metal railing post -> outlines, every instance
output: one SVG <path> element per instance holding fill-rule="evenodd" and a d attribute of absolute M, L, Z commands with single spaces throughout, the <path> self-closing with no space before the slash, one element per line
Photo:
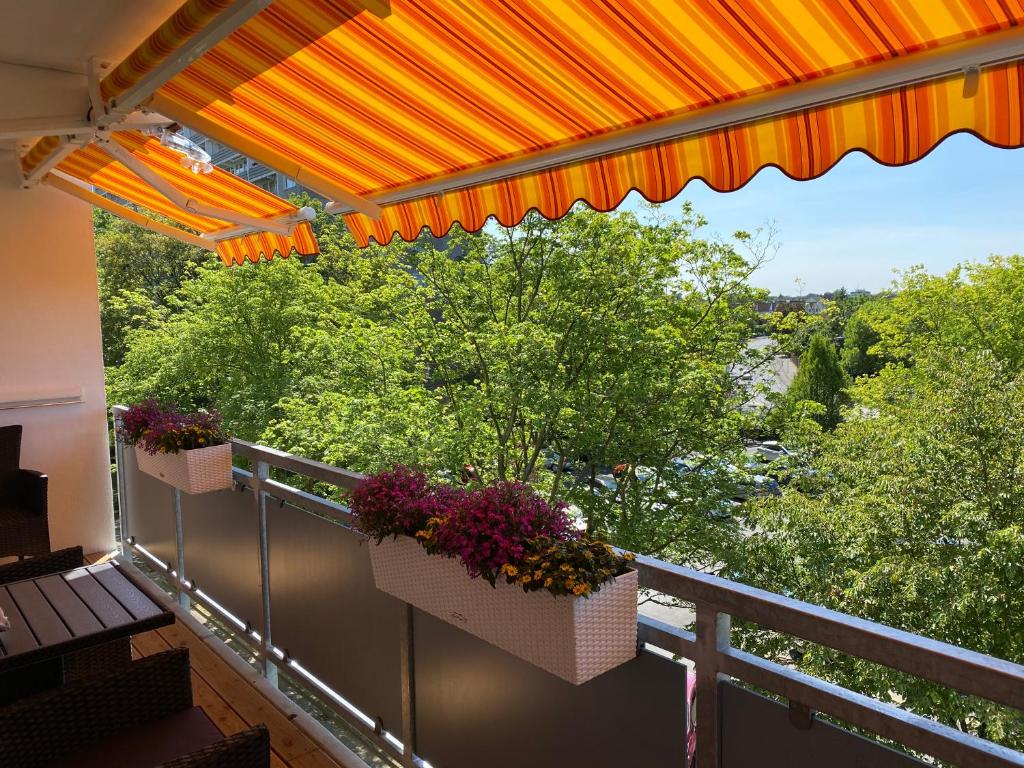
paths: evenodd
<path fill-rule="evenodd" d="M 278 679 L 278 667 L 272 660 L 272 635 L 269 546 L 266 494 L 262 484 L 269 478 L 270 466 L 266 461 L 257 461 L 254 465 L 252 481 L 258 520 L 260 605 L 260 642 L 259 646 L 263 675 L 276 686 Z"/>
<path fill-rule="evenodd" d="M 722 717 L 720 693 L 720 682 L 727 677 L 720 672 L 721 665 L 719 652 L 728 648 L 730 644 L 731 616 L 717 611 L 712 605 L 698 602 L 696 606 L 696 641 L 695 666 L 697 686 L 696 740 L 697 764 L 702 767 L 719 768 L 721 764 L 721 729 Z"/>
<path fill-rule="evenodd" d="M 403 745 L 402 764 L 406 768 L 413 768 L 416 764 L 415 756 L 416 740 L 415 691 L 415 680 L 413 607 L 407 603 L 404 608 L 400 632 L 400 669 L 402 690 L 401 695 L 402 717 L 402 741 Z"/>
<path fill-rule="evenodd" d="M 114 431 L 115 464 L 116 468 L 118 497 L 117 501 L 118 519 L 119 525 L 118 542 L 123 553 L 126 550 L 130 536 L 130 525 L 127 517 L 125 455 L 125 447 L 119 432 L 121 424 L 121 411 L 115 407 L 112 411 L 112 418 Z"/>
<path fill-rule="evenodd" d="M 186 586 L 184 535 L 181 502 L 181 490 L 173 489 L 175 525 L 176 567 L 176 579 L 175 583 L 178 603 L 186 610 L 191 610 L 191 599 Z"/>

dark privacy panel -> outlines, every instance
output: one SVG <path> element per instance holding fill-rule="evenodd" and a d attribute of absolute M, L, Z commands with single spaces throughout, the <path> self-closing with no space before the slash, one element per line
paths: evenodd
<path fill-rule="evenodd" d="M 723 681 L 721 694 L 722 708 L 722 768 L 882 768 L 923 768 L 924 763 L 824 721 L 814 720 L 808 730 L 799 729 L 790 722 L 788 708 L 782 704 L 734 684 Z"/>
<path fill-rule="evenodd" d="M 134 449 L 125 445 L 123 452 L 123 464 L 120 469 L 125 498 L 121 500 L 120 513 L 126 516 L 128 532 L 142 546 L 163 562 L 172 564 L 176 561 L 174 522 L 174 489 L 161 481 L 138 470 Z"/>
<path fill-rule="evenodd" d="M 401 697 L 399 655 L 399 631 L 404 605 L 375 589 L 366 546 L 362 539 L 343 526 L 286 504 L 282 507 L 268 500 L 272 636 L 275 646 L 287 650 L 292 657 L 366 714 L 382 718 L 386 730 L 401 734 Z"/>
<path fill-rule="evenodd" d="M 543 768 L 649 766 L 685 766 L 685 666 L 649 652 L 578 687 L 564 681 L 427 614 L 417 611 L 414 622 L 417 724 L 417 752 L 437 768 L 524 768 Z"/>
<path fill-rule="evenodd" d="M 259 611 L 260 593 L 259 586 L 258 521 L 253 492 L 248 489 L 243 491 L 227 490 L 197 495 L 181 494 L 187 578 L 195 580 L 197 588 L 210 596 L 232 613 L 258 630 L 260 625 Z"/>
<path fill-rule="evenodd" d="M 209 595 L 234 615 L 259 627 L 259 581 L 257 516 L 252 491 L 226 490 L 198 495 L 181 494 L 185 557 L 185 577 L 195 580 L 197 588 Z M 127 516 L 129 534 L 148 551 L 165 563 L 176 564 L 174 521 L 174 488 L 138 470 L 133 447 L 124 447 L 125 470 L 124 483 L 126 499 L 121 512 Z"/>

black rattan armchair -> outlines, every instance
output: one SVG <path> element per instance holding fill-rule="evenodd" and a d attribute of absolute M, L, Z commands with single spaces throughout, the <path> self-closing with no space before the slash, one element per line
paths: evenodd
<path fill-rule="evenodd" d="M 225 738 L 200 708 L 193 706 L 188 649 L 176 649 L 134 661 L 127 669 L 86 683 L 76 684 L 30 698 L 0 709 L 0 765 L 28 768 L 73 764 L 79 768 L 114 765 L 159 768 L 270 768 L 270 745 L 268 731 L 263 725 Z"/>
<path fill-rule="evenodd" d="M 0 557 L 15 556 L 24 557 L 44 554 L 50 551 L 47 510 L 47 494 L 48 478 L 44 473 L 20 468 L 21 425 L 0 427 Z"/>
<path fill-rule="evenodd" d="M 27 560 L 17 561 L 0 566 L 0 585 L 28 579 L 34 579 L 51 574 L 60 573 L 82 567 L 85 563 L 82 546 L 75 546 L 38 556 Z"/>

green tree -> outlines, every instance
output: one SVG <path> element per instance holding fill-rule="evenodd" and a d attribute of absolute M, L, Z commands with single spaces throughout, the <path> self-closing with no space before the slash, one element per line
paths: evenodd
<path fill-rule="evenodd" d="M 824 335 L 818 334 L 812 338 L 807 350 L 801 358 L 799 368 L 788 394 L 790 402 L 797 407 L 800 403 L 809 401 L 820 405 L 821 409 L 813 413 L 813 417 L 824 429 L 833 429 L 841 421 L 841 409 L 846 401 L 846 388 L 849 382 L 846 374 L 841 366 L 834 346 Z"/>
<path fill-rule="evenodd" d="M 876 347 L 891 360 L 876 376 L 858 378 L 849 391 L 853 403 L 846 420 L 830 434 L 796 421 L 786 441 L 797 448 L 808 469 L 781 497 L 753 508 L 738 576 L 759 586 L 1017 662 L 1024 661 L 1024 513 L 1021 478 L 1024 467 L 1024 339 L 1020 331 L 1024 260 L 1015 256 L 960 266 L 944 276 L 932 276 L 917 268 L 903 277 L 889 300 L 867 303 L 858 313 L 881 337 Z M 915 711 L 1020 749 L 1024 744 L 1024 720 L 1019 714 L 808 644 L 799 663 L 807 671 L 887 701 L 896 700 Z M 793 641 L 741 627 L 747 646 L 785 660 Z"/>
<path fill-rule="evenodd" d="M 876 377 L 859 379 L 852 389 L 856 407 L 834 433 L 823 433 L 807 448 L 816 473 L 812 489 L 802 492 L 790 486 L 781 497 L 752 510 L 752 535 L 746 543 L 746 563 L 737 573 L 751 583 L 821 605 L 1013 661 L 1024 662 L 1024 494 L 1024 378 L 988 350 L 962 350 L 956 354 L 942 351 L 918 360 L 916 366 L 889 366 Z M 898 700 L 909 709 L 1019 748 L 1024 745 L 1024 721 L 1019 714 L 814 645 L 805 646 L 800 665 L 804 670 L 887 701 Z M 792 641 L 749 631 L 744 634 L 746 646 L 783 658 Z"/>
<path fill-rule="evenodd" d="M 910 270 L 897 284 L 898 291 L 890 301 L 872 304 L 865 308 L 865 317 L 882 337 L 877 350 L 886 357 L 911 363 L 935 350 L 980 349 L 989 350 L 1014 371 L 1024 367 L 1024 266 L 1024 255 L 994 256 L 984 262 L 961 264 L 944 276 L 929 275 L 920 267 Z"/>
<path fill-rule="evenodd" d="M 882 340 L 880 335 L 859 311 L 852 315 L 846 323 L 841 358 L 842 367 L 851 379 L 879 373 L 886 360 L 872 349 Z"/>
<path fill-rule="evenodd" d="M 206 268 L 166 301 L 168 316 L 129 333 L 125 361 L 110 375 L 113 397 L 123 400 L 151 396 L 220 408 L 236 434 L 358 470 L 373 471 L 400 460 L 455 478 L 466 461 L 474 464 L 484 479 L 522 479 L 573 505 L 592 527 L 631 547 L 699 565 L 721 562 L 720 550 L 737 539 L 736 523 L 725 514 L 733 480 L 720 458 L 741 452 L 742 397 L 729 372 L 743 358 L 754 319 L 748 276 L 758 263 L 757 246 L 745 235 L 733 245 L 697 237 L 702 221 L 686 208 L 682 217 L 641 220 L 632 213 L 605 215 L 582 209 L 554 223 L 532 215 L 515 228 L 476 235 L 454 232 L 442 247 L 430 240 L 359 250 L 331 218 L 317 217 L 322 258 L 304 265 L 293 259 L 230 269 Z M 701 467 L 682 473 L 670 460 L 688 456 Z M 606 475 L 622 464 L 614 491 Z M 749 259 L 737 247 L 754 247 Z"/>
<path fill-rule="evenodd" d="M 728 373 L 730 366 L 743 358 L 754 319 L 748 277 L 758 258 L 745 259 L 730 244 L 698 238 L 702 221 L 687 208 L 681 218 L 643 222 L 631 213 L 605 215 L 582 209 L 555 223 L 534 216 L 496 236 L 453 236 L 446 251 L 423 250 L 410 254 L 410 264 L 422 280 L 421 310 L 398 319 L 410 333 L 443 397 L 466 458 L 484 477 L 530 481 L 578 508 L 592 530 L 600 530 L 620 544 L 699 565 L 716 562 L 715 552 L 736 534 L 730 517 L 719 514 L 728 503 L 730 479 L 714 461 L 698 457 L 707 470 L 681 473 L 670 462 L 678 456 L 721 457 L 740 451 L 741 397 Z M 621 468 L 615 481 L 608 478 L 616 466 Z"/>
<path fill-rule="evenodd" d="M 204 265 L 155 307 L 151 321 L 120 329 L 126 351 L 122 363 L 108 370 L 110 399 L 126 403 L 153 396 L 188 407 L 213 407 L 222 411 L 228 426 L 236 435 L 362 471 L 376 471 L 397 461 L 444 467 L 457 463 L 443 442 L 451 436 L 439 407 L 439 395 L 426 386 L 427 375 L 401 326 L 382 324 L 414 296 L 417 282 L 400 259 L 404 243 L 389 249 L 357 249 L 347 233 L 342 233 L 317 201 L 317 223 L 324 259 L 304 263 L 294 257 L 227 269 L 217 264 Z M 117 309 L 117 296 L 108 299 L 108 312 Z"/>
<path fill-rule="evenodd" d="M 200 268 L 218 263 L 216 256 L 210 252 L 141 228 L 97 208 L 94 212 L 94 225 L 99 283 L 102 333 L 105 365 L 112 366 L 119 365 L 124 356 L 128 336 L 135 328 L 153 328 L 167 316 L 167 301 L 183 284 L 196 276 Z"/>

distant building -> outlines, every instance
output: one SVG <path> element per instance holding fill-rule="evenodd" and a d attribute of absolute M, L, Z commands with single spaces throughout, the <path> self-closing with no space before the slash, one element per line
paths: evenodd
<path fill-rule="evenodd" d="M 286 199 L 291 196 L 305 192 L 314 197 L 321 198 L 323 197 L 299 184 L 293 179 L 277 171 L 211 139 L 191 129 L 183 128 L 181 133 L 204 149 L 211 157 L 212 163 L 216 166 L 230 172 L 271 193 Z"/>
<path fill-rule="evenodd" d="M 789 296 L 781 295 L 769 297 L 768 299 L 755 301 L 755 311 L 762 314 L 766 314 L 778 312 L 785 314 L 797 311 L 801 311 L 813 315 L 821 314 L 826 308 L 826 300 L 823 296 L 816 294 L 808 294 L 803 296 Z"/>

